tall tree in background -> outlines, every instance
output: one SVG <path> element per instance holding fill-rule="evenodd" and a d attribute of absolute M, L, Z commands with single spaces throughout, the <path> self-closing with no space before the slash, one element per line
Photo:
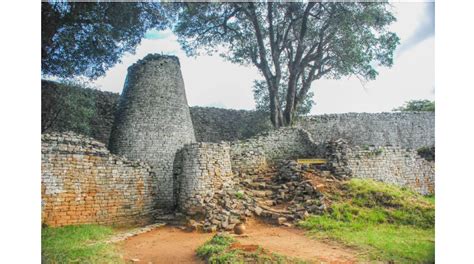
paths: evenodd
<path fill-rule="evenodd" d="M 256 110 L 264 112 L 268 114 L 270 111 L 270 99 L 267 86 L 265 80 L 255 80 L 253 87 L 254 98 L 256 106 Z M 302 102 L 297 105 L 294 116 L 296 117 L 303 116 L 309 114 L 313 105 L 315 104 L 313 100 L 314 93 L 312 91 L 308 91 L 307 95 Z M 278 101 L 281 102 L 281 106 L 284 110 L 285 106 L 286 88 L 283 84 L 279 86 L 278 95 Z"/>
<path fill-rule="evenodd" d="M 41 6 L 42 18 L 42 74 L 64 78 L 82 75 L 92 79 L 104 74 L 107 69 L 119 62 L 122 55 L 126 52 L 134 52 L 147 30 L 152 28 L 163 29 L 168 25 L 162 7 L 159 3 L 141 2 L 117 3 L 105 2 L 89 2 L 85 3 L 73 2 L 42 2 Z"/>
<path fill-rule="evenodd" d="M 177 24 L 174 29 L 182 46 L 188 55 L 196 55 L 203 51 L 210 53 L 218 52 L 229 61 L 245 65 L 253 64 L 258 68 L 265 81 L 268 92 L 271 122 L 276 127 L 291 125 L 298 106 L 304 102 L 313 81 L 322 78 L 340 78 L 341 76 L 354 75 L 367 80 L 373 79 L 377 76 L 376 65 L 391 66 L 393 62 L 393 53 L 399 42 L 398 36 L 386 29 L 395 19 L 386 3 L 370 3 L 366 2 L 348 3 L 321 2 L 295 3 L 284 2 L 274 3 L 250 3 L 186 3 L 173 7 L 178 16 Z M 281 86 L 285 87 L 285 100 L 284 105 L 279 98 L 278 93 Z"/>

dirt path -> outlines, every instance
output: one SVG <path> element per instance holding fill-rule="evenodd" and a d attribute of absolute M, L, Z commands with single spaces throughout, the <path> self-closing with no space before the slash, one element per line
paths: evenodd
<path fill-rule="evenodd" d="M 357 263 L 357 252 L 349 248 L 331 243 L 331 244 L 308 238 L 305 234 L 303 230 L 292 228 L 268 225 L 257 222 L 250 222 L 246 236 L 238 237 L 238 241 L 243 244 L 256 244 L 273 252 L 288 256 L 302 259 L 316 263 Z"/>
<path fill-rule="evenodd" d="M 336 245 L 332 245 L 308 238 L 304 235 L 304 231 L 292 228 L 278 227 L 256 222 L 252 222 L 247 224 L 247 231 L 245 235 L 236 238 L 242 245 L 259 245 L 275 253 L 307 260 L 316 263 L 356 263 L 356 252 L 350 249 Z M 212 234 L 204 233 L 186 232 L 174 227 L 170 227 L 166 226 L 128 239 L 122 243 L 125 260 L 132 261 L 138 263 L 151 263 L 155 264 L 166 263 L 203 263 L 195 255 L 195 249 L 212 237 Z"/>
<path fill-rule="evenodd" d="M 192 232 L 186 232 L 175 227 L 165 226 L 143 234 L 130 238 L 123 242 L 124 256 L 125 260 L 137 263 L 151 263 L 155 264 L 176 263 L 204 263 L 196 256 L 195 251 L 202 244 L 213 236 L 213 234 Z"/>

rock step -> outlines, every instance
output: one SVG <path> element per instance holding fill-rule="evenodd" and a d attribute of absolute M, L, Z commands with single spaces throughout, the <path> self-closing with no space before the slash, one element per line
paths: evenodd
<path fill-rule="evenodd" d="M 276 204 L 274 200 L 270 199 L 265 199 L 259 198 L 261 199 L 257 200 L 257 203 L 259 206 L 268 207 L 274 206 Z"/>
<path fill-rule="evenodd" d="M 264 205 L 260 205 L 260 206 L 263 210 L 268 212 L 272 214 L 287 214 L 285 215 L 291 214 L 291 212 L 287 210 L 283 209 L 278 209 L 269 207 Z"/>
<path fill-rule="evenodd" d="M 255 197 L 261 197 L 259 198 L 268 197 L 272 197 L 273 195 L 273 191 L 269 190 L 247 190 Z"/>
<path fill-rule="evenodd" d="M 259 183 L 251 182 L 247 182 L 242 185 L 245 187 L 245 188 L 253 190 L 270 190 L 275 191 L 280 189 L 281 187 L 281 185 L 276 185 L 273 183 L 269 183 L 271 184 L 261 182 Z"/>
<path fill-rule="evenodd" d="M 273 183 L 273 179 L 267 178 L 255 178 L 251 180 L 255 183 Z"/>
<path fill-rule="evenodd" d="M 272 224 L 283 225 L 291 226 L 292 225 L 288 222 L 291 222 L 295 220 L 294 216 L 290 213 L 281 213 L 269 212 L 264 210 L 261 215 L 264 221 L 272 223 Z"/>

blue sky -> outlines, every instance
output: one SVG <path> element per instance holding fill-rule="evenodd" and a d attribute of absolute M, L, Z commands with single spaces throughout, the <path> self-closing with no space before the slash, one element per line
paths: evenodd
<path fill-rule="evenodd" d="M 321 79 L 314 82 L 311 88 L 315 95 L 313 99 L 316 103 L 310 114 L 354 112 L 377 112 L 388 111 L 403 104 L 406 100 L 419 99 L 425 99 L 434 100 L 434 3 L 406 3 L 391 3 L 397 20 L 390 28 L 401 37 L 401 44 L 397 49 L 393 68 L 380 68 L 378 78 L 363 85 L 357 78 L 353 77 L 336 80 Z M 154 30 L 147 33 L 134 54 L 123 55 L 122 62 L 109 70 L 105 76 L 96 80 L 93 84 L 102 90 L 117 92 L 121 92 L 128 67 L 149 53 L 173 54 L 179 57 L 189 105 L 211 106 L 236 109 L 255 109 L 255 104 L 253 98 L 252 88 L 253 80 L 258 79 L 259 75 L 255 67 L 246 67 L 230 63 L 225 61 L 217 55 L 192 58 L 187 57 L 181 49 L 174 34 L 169 31 L 158 31 Z"/>

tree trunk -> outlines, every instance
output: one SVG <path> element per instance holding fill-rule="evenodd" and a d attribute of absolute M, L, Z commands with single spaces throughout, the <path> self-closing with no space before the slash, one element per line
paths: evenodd
<path fill-rule="evenodd" d="M 282 116 L 279 102 L 278 97 L 274 90 L 275 89 L 270 88 L 269 90 L 270 100 L 270 116 L 272 124 L 277 129 L 282 126 Z"/>
<path fill-rule="evenodd" d="M 290 71 L 290 75 L 288 81 L 288 86 L 286 99 L 286 103 L 284 111 L 284 124 L 285 126 L 289 126 L 292 124 L 295 107 L 296 92 L 297 86 L 297 77 L 295 73 Z"/>

